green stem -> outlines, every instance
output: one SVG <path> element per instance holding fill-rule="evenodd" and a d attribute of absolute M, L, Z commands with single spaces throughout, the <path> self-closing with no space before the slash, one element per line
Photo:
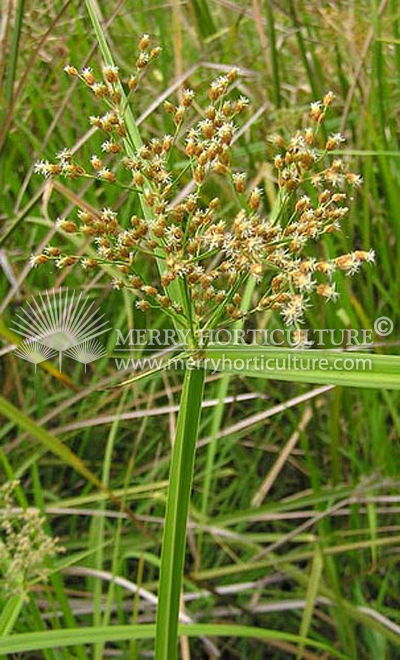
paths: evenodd
<path fill-rule="evenodd" d="M 278 109 L 281 105 L 280 78 L 279 71 L 279 56 L 276 44 L 276 36 L 274 18 L 274 9 L 272 0 L 265 0 L 264 7 L 265 5 L 265 13 L 267 21 L 268 36 L 270 45 L 271 68 L 274 97 L 274 103 Z"/>
<path fill-rule="evenodd" d="M 117 87 L 121 95 L 121 101 L 124 106 L 125 113 L 124 116 L 127 133 L 127 137 L 124 142 L 127 155 L 131 158 L 135 158 L 137 151 L 144 145 L 130 105 L 126 101 L 126 95 L 122 83 L 118 83 Z M 106 64 L 110 66 L 114 66 L 114 60 L 101 25 L 97 16 L 95 0 L 85 0 L 86 6 L 97 38 L 102 56 Z M 180 304 L 182 304 L 183 298 L 182 288 L 179 280 L 175 280 L 169 287 L 169 294 Z M 152 219 L 152 210 L 146 203 L 144 196 L 139 195 L 139 201 L 143 212 L 144 218 L 148 221 Z M 161 275 L 165 272 L 166 268 L 164 263 L 161 259 L 157 258 L 157 263 L 158 269 Z"/>
<path fill-rule="evenodd" d="M 205 374 L 203 369 L 186 369 L 171 462 L 162 548 L 156 627 L 155 660 L 174 660 L 177 656 L 177 646 L 179 607 L 185 553 L 187 520 L 192 482 L 195 452 L 199 426 Z"/>

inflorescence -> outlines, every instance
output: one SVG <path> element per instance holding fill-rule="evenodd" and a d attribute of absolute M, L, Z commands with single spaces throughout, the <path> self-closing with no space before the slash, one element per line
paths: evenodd
<path fill-rule="evenodd" d="M 44 582 L 48 579 L 50 572 L 48 561 L 66 550 L 61 546 L 58 538 L 49 536 L 44 529 L 45 520 L 37 509 L 28 509 L 15 511 L 15 492 L 19 485 L 19 481 L 7 481 L 0 489 L 0 573 L 5 591 L 11 594 L 27 596 L 30 589 L 38 582 Z"/>
<path fill-rule="evenodd" d="M 57 156 L 57 162 L 39 161 L 35 170 L 46 177 L 62 176 L 69 178 L 95 177 L 112 185 L 122 185 L 140 198 L 142 212 L 131 217 L 129 226 L 121 226 L 117 213 L 108 207 L 97 212 L 79 211 L 77 219 L 64 218 L 57 221 L 59 230 L 93 239 L 96 253 L 89 256 L 66 254 L 58 247 L 48 246 L 42 254 L 31 257 L 34 266 L 54 259 L 58 268 L 80 263 L 85 270 L 110 265 L 118 274 L 113 280 L 114 288 L 131 290 L 136 296 L 136 306 L 142 311 L 160 307 L 180 325 L 191 328 L 194 337 L 201 330 L 267 310 L 278 310 L 288 326 L 301 324 L 313 292 L 329 302 L 338 298 L 334 277 L 337 270 L 352 276 L 363 263 L 374 262 L 374 252 L 358 250 L 330 259 L 320 259 L 313 255 L 313 245 L 325 235 L 340 231 L 342 223 L 348 214 L 348 191 L 361 185 L 361 178 L 350 171 L 336 153 L 344 139 L 339 133 L 324 139 L 321 126 L 334 99 L 331 91 L 322 100 L 311 104 L 309 127 L 287 140 L 279 134 L 270 138 L 279 189 L 278 210 L 269 216 L 263 212 L 262 189 L 248 186 L 246 174 L 233 167 L 231 149 L 237 129 L 236 121 L 246 110 L 249 101 L 235 90 L 238 73 L 235 69 L 213 81 L 208 89 L 208 102 L 198 121 L 185 130 L 185 120 L 193 107 L 194 93 L 190 88 L 182 91 L 179 105 L 165 102 L 165 111 L 172 116 L 174 132 L 138 145 L 128 130 L 126 121 L 130 98 L 135 92 L 147 66 L 160 53 L 158 48 L 151 49 L 148 34 L 140 40 L 135 72 L 126 80 L 122 81 L 117 66 L 104 66 L 100 81 L 88 67 L 79 72 L 73 65 L 64 69 L 69 75 L 79 77 L 93 93 L 108 105 L 105 115 L 89 117 L 90 123 L 106 135 L 99 154 L 92 154 L 88 168 L 76 163 L 71 149 L 63 149 Z M 219 197 L 204 202 L 204 184 L 214 174 L 224 177 L 231 188 L 236 211 L 224 214 Z M 245 314 L 241 308 L 243 287 L 250 276 L 256 282 L 254 306 Z M 172 149 L 184 149 L 187 161 L 176 176 L 171 162 Z M 143 280 L 143 259 L 154 261 L 151 281 Z M 121 182 L 120 168 L 130 172 L 130 185 Z M 184 182 L 186 194 L 177 204 L 174 199 Z"/>

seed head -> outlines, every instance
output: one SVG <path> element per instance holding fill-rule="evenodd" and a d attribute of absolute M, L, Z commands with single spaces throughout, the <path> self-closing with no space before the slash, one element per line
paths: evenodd
<path fill-rule="evenodd" d="M 185 107 L 189 107 L 192 105 L 194 97 L 194 91 L 190 89 L 184 89 L 182 95 L 182 105 Z"/>
<path fill-rule="evenodd" d="M 105 98 L 109 96 L 109 88 L 103 83 L 96 83 L 91 86 L 92 92 L 93 90 L 94 95 L 100 98 Z"/>
<path fill-rule="evenodd" d="M 345 141 L 345 140 L 344 136 L 339 133 L 338 133 L 331 135 L 328 139 L 326 143 L 325 148 L 327 151 L 330 151 L 338 148 L 341 143 Z"/>
<path fill-rule="evenodd" d="M 139 47 L 141 51 L 145 50 L 149 47 L 150 43 L 150 38 L 148 34 L 146 32 L 141 38 L 139 42 Z"/>
<path fill-rule="evenodd" d="M 95 84 L 96 81 L 91 68 L 89 67 L 85 67 L 81 72 L 81 76 L 85 83 L 90 86 L 94 84 Z"/>
<path fill-rule="evenodd" d="M 269 149 L 276 173 L 279 193 L 274 214 L 263 211 L 261 187 L 254 187 L 246 198 L 246 172 L 232 172 L 232 147 L 237 129 L 235 122 L 249 102 L 245 97 L 229 98 L 229 91 L 239 75 L 236 69 L 214 80 L 209 87 L 208 100 L 198 119 L 192 120 L 193 90 L 183 90 L 178 107 L 168 100 L 164 106 L 176 126 L 175 137 L 168 134 L 150 138 L 133 154 L 124 117 L 130 94 L 125 100 L 117 67 L 104 66 L 102 82 L 96 82 L 91 69 L 84 69 L 79 76 L 107 107 L 103 116 L 90 116 L 89 123 L 107 133 L 101 148 L 103 153 L 114 157 L 115 167 L 108 169 L 106 160 L 95 154 L 90 158 L 91 166 L 100 180 L 117 184 L 114 172 L 121 163 L 125 170 L 123 187 L 128 189 L 127 194 L 140 195 L 144 210 L 131 217 L 130 223 L 122 222 L 111 207 L 98 211 L 80 210 L 77 221 L 63 218 L 57 225 L 60 229 L 90 238 L 95 255 L 66 254 L 58 248 L 48 247 L 43 254 L 30 258 L 33 266 L 54 258 L 57 267 L 61 268 L 79 263 L 85 270 L 109 265 L 117 274 L 112 283 L 117 290 L 127 288 L 137 298 L 136 307 L 144 311 L 160 306 L 186 328 L 189 310 L 184 311 L 169 286 L 174 280 L 186 281 L 191 320 L 198 329 L 218 316 L 218 324 L 245 318 L 240 307 L 245 280 L 252 276 L 257 284 L 251 313 L 275 310 L 281 314 L 285 323 L 297 327 L 302 321 L 314 293 L 330 302 L 338 298 L 334 278 L 338 270 L 352 276 L 365 263 L 374 262 L 374 251 L 359 250 L 331 259 L 316 259 L 312 254 L 324 252 L 313 244 L 329 233 L 339 231 L 349 211 L 346 188 L 360 186 L 361 177 L 349 171 L 345 162 L 331 153 L 341 148 L 343 137 L 336 133 L 329 136 L 323 149 L 320 126 L 334 98 L 332 92 L 310 106 L 314 126 L 296 131 L 289 139 L 277 134 L 271 136 Z M 88 175 L 85 168 L 74 162 L 70 150 L 61 150 L 55 163 L 43 160 L 35 164 L 35 171 L 46 177 L 61 175 L 72 179 Z M 159 52 L 156 48 L 149 52 L 150 42 L 148 35 L 142 35 L 135 68 L 127 83 L 129 91 L 135 90 L 149 63 Z M 225 177 L 238 194 L 231 195 L 229 208 L 225 204 L 223 195 L 214 198 L 206 184 L 215 173 Z M 139 276 L 144 259 L 154 264 L 147 283 Z M 183 142 L 187 163 L 170 153 Z M 163 274 L 158 277 L 155 262 L 163 262 Z M 194 185 L 194 193 L 184 192 L 187 184 Z M 182 201 L 174 203 L 171 198 L 180 192 Z M 186 117 L 191 114 L 191 126 L 185 129 Z"/>
<path fill-rule="evenodd" d="M 324 112 L 322 103 L 319 101 L 315 102 L 310 103 L 310 116 L 315 122 L 319 123 L 323 120 L 324 116 Z"/>
<path fill-rule="evenodd" d="M 149 56 L 146 52 L 141 52 L 138 57 L 136 63 L 136 68 L 140 70 L 145 68 L 149 61 Z"/>
<path fill-rule="evenodd" d="M 129 90 L 134 91 L 137 89 L 138 84 L 138 80 L 136 76 L 135 75 L 131 75 L 128 80 L 128 86 Z"/>
<path fill-rule="evenodd" d="M 40 254 L 36 255 L 31 255 L 29 262 L 31 267 L 37 267 L 37 266 L 45 263 L 48 262 L 48 256 L 45 254 Z"/>
<path fill-rule="evenodd" d="M 96 155 L 92 155 L 90 159 L 90 162 L 94 170 L 95 169 L 97 171 L 101 170 L 103 167 L 103 163 L 101 159 Z"/>
<path fill-rule="evenodd" d="M 102 143 L 101 148 L 103 152 L 111 154 L 116 154 L 121 152 L 122 150 L 122 146 L 118 143 L 115 142 L 111 140 Z"/>
<path fill-rule="evenodd" d="M 151 307 L 150 303 L 148 301 L 144 300 L 139 300 L 136 302 L 136 306 L 140 311 L 144 312 L 148 311 Z"/>
<path fill-rule="evenodd" d="M 258 209 L 259 206 L 261 201 L 262 191 L 261 189 L 256 187 L 257 188 L 254 188 L 250 195 L 248 203 L 250 208 L 254 211 Z"/>
<path fill-rule="evenodd" d="M 318 285 L 316 290 L 318 294 L 324 297 L 328 301 L 336 301 L 339 297 L 335 284 L 321 284 L 319 285 Z"/>
<path fill-rule="evenodd" d="M 155 59 L 160 55 L 161 51 L 161 47 L 158 47 L 158 46 L 154 48 L 150 51 L 150 59 Z"/>
<path fill-rule="evenodd" d="M 119 68 L 115 66 L 104 66 L 102 70 L 104 80 L 108 83 L 113 84 L 117 83 L 119 80 Z"/>
<path fill-rule="evenodd" d="M 73 76 L 78 76 L 79 74 L 78 70 L 73 66 L 68 64 L 63 69 L 66 74 Z"/>
<path fill-rule="evenodd" d="M 98 171 L 98 177 L 103 180 L 109 182 L 113 183 L 116 182 L 116 177 L 114 173 L 112 172 L 107 168 L 102 168 L 102 169 Z"/>
<path fill-rule="evenodd" d="M 64 219 L 59 218 L 56 222 L 56 225 L 57 229 L 61 230 L 68 233 L 74 233 L 77 231 L 77 227 L 75 222 L 70 220 Z"/>
<path fill-rule="evenodd" d="M 323 104 L 326 108 L 327 107 L 331 106 L 334 101 L 335 97 L 335 96 L 332 91 L 330 91 L 324 96 L 323 100 Z"/>

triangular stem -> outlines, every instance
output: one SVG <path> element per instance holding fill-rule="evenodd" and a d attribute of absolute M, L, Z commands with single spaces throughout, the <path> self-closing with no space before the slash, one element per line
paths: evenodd
<path fill-rule="evenodd" d="M 184 379 L 170 469 L 161 557 L 156 628 L 155 655 L 156 660 L 177 660 L 178 619 L 186 543 L 187 521 L 192 484 L 195 453 L 200 417 L 205 374 L 203 369 L 187 369 Z"/>

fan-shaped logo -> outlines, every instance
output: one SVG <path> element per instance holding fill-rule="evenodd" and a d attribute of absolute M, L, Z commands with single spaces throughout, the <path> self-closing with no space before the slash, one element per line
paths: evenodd
<path fill-rule="evenodd" d="M 105 356 L 107 352 L 97 337 L 109 330 L 108 321 L 104 319 L 104 314 L 100 315 L 100 310 L 80 293 L 78 297 L 73 290 L 72 293 L 59 291 L 58 296 L 53 288 L 52 296 L 48 291 L 43 295 L 39 294 L 38 299 L 34 298 L 17 312 L 18 321 L 14 320 L 12 329 L 24 338 L 22 342 L 15 350 L 15 354 L 23 359 L 35 364 L 35 371 L 39 363 L 49 359 L 58 354 L 59 371 L 62 371 L 62 358 L 64 354 L 84 364 L 86 369 L 86 365 Z"/>

